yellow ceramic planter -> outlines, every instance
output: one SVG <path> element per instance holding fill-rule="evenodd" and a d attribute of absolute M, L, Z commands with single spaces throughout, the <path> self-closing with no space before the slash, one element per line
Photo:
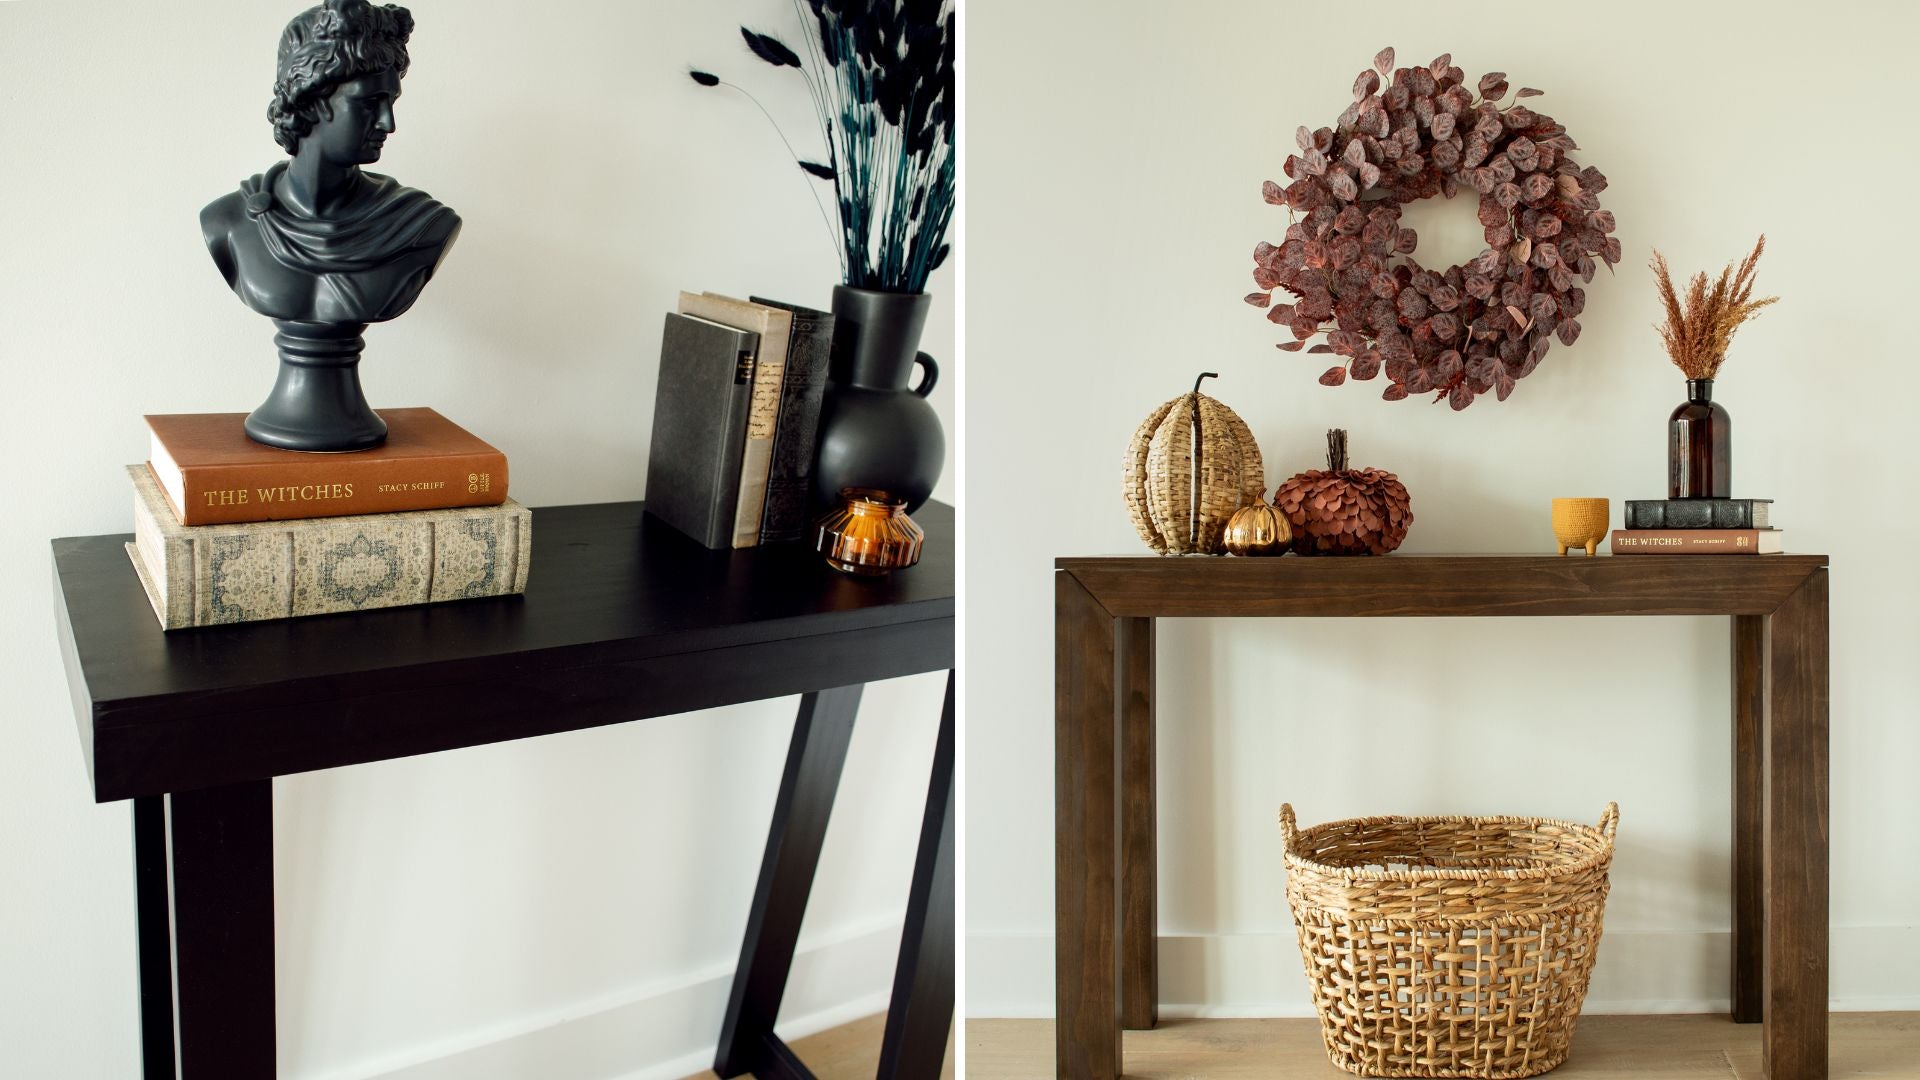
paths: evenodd
<path fill-rule="evenodd" d="M 1558 543 L 1558 555 L 1565 556 L 1570 548 L 1583 548 L 1588 556 L 1596 555 L 1598 543 L 1609 535 L 1610 503 L 1607 498 L 1554 498 L 1552 502 L 1552 527 Z"/>

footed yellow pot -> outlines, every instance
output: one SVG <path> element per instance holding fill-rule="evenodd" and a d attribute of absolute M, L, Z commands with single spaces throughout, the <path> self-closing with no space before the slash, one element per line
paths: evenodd
<path fill-rule="evenodd" d="M 1583 548 L 1588 556 L 1597 555 L 1597 545 L 1608 536 L 1610 517 L 1610 501 L 1605 498 L 1553 498 L 1552 503 L 1552 527 L 1558 543 L 1558 555 L 1565 556 L 1570 548 Z"/>

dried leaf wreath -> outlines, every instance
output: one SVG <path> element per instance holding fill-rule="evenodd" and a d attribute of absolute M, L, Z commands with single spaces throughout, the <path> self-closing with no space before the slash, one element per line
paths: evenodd
<path fill-rule="evenodd" d="M 1388 46 L 1354 82 L 1353 102 L 1330 128 L 1296 130 L 1299 153 L 1285 160 L 1288 185 L 1265 182 L 1265 201 L 1288 207 L 1290 224 L 1280 245 L 1261 241 L 1254 250 L 1256 291 L 1245 298 L 1294 335 L 1278 348 L 1296 352 L 1323 329 L 1327 338 L 1306 351 L 1343 357 L 1318 380 L 1329 386 L 1387 375 L 1386 401 L 1432 392 L 1459 411 L 1490 389 L 1504 402 L 1517 380 L 1535 371 L 1554 337 L 1569 346 L 1578 338 L 1586 291 L 1600 260 L 1611 268 L 1622 256 L 1613 215 L 1598 206 L 1606 177 L 1570 159 L 1576 144 L 1559 123 L 1519 102 L 1543 92 L 1523 87 L 1504 108 L 1508 85 L 1504 72 L 1484 75 L 1473 92 L 1447 53 L 1423 67 L 1393 69 L 1394 50 Z M 1452 197 L 1462 186 L 1476 190 L 1488 248 L 1467 265 L 1429 271 L 1414 258 L 1416 233 L 1398 226 L 1404 204 L 1440 195 Z M 1293 303 L 1272 303 L 1275 288 L 1291 293 Z"/>

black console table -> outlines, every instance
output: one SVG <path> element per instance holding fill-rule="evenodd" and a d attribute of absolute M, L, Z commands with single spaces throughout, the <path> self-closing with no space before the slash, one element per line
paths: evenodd
<path fill-rule="evenodd" d="M 525 596 L 161 633 L 117 535 L 53 540 L 57 626 L 96 801 L 133 799 L 143 1056 L 146 1080 L 259 1080 L 275 1075 L 272 777 L 798 694 L 802 696 L 714 1066 L 721 1077 L 802 1078 L 811 1074 L 772 1032 L 864 683 L 916 673 L 950 671 L 881 1059 L 882 1079 L 938 1076 L 953 1009 L 953 812 L 954 513 L 931 503 L 916 516 L 928 534 L 922 563 L 881 581 L 846 578 L 798 545 L 715 553 L 643 514 L 640 502 L 537 509 L 535 559 Z"/>

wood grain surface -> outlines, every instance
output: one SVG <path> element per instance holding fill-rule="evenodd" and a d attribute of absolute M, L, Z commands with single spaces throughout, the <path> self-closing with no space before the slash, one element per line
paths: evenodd
<path fill-rule="evenodd" d="M 62 649 L 97 801 L 224 784 L 601 725 L 949 668 L 953 664 L 954 534 L 952 508 L 931 502 L 915 516 L 928 533 L 921 564 L 874 581 L 837 574 L 803 544 L 713 552 L 645 513 L 640 502 L 535 509 L 535 560 L 526 595 L 162 633 L 116 535 L 65 539 L 52 542 Z"/>
<path fill-rule="evenodd" d="M 1703 556 L 1393 555 L 1384 557 L 1186 558 L 1151 557 L 1061 558 L 1055 567 L 1075 577 L 1116 617 L 1663 615 L 1765 614 L 1774 610 L 1811 572 L 1827 564 L 1821 555 Z"/>
<path fill-rule="evenodd" d="M 1762 1080 L 1760 1029 L 1711 1015 L 1593 1016 L 1581 1018 L 1569 1062 L 1546 1075 L 1554 1080 Z M 1352 1077 L 1328 1063 L 1314 1019 L 1164 1020 L 1155 1031 L 1126 1033 L 1127 1080 L 1335 1080 Z M 1920 1013 L 1837 1013 L 1833 1015 L 1832 1075 L 1850 1080 L 1920 1080 Z M 965 1023 L 967 1080 L 1026 1080 L 1049 1075 L 1054 1031 L 1050 1020 L 968 1019 Z"/>

